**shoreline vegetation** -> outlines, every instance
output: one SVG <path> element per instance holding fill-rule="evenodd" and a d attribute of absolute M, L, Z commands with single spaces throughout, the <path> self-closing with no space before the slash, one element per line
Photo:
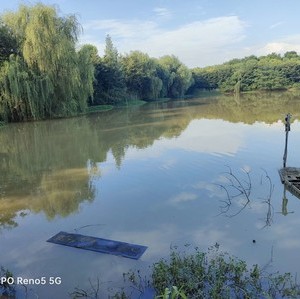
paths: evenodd
<path fill-rule="evenodd" d="M 90 286 L 86 288 L 76 287 L 73 291 L 69 292 L 69 298 L 90 298 L 94 299 L 103 298 L 103 294 L 107 293 L 106 298 L 117 299 L 144 298 L 167 299 L 220 298 L 224 299 L 239 298 L 299 298 L 300 294 L 300 285 L 291 273 L 269 273 L 267 268 L 271 266 L 273 259 L 272 252 L 270 260 L 263 268 L 255 264 L 251 267 L 244 261 L 238 258 L 220 250 L 220 245 L 216 244 L 205 251 L 200 251 L 198 247 L 188 251 L 179 251 L 176 246 L 171 248 L 169 257 L 161 259 L 150 266 L 150 273 L 146 275 L 140 270 L 130 270 L 126 273 L 123 273 L 123 281 L 119 287 L 112 287 L 101 282 L 98 277 L 96 281 L 89 280 Z M 6 279 L 0 285 L 0 295 L 9 296 L 6 298 L 16 298 L 16 295 L 25 293 L 26 298 L 32 290 L 24 289 L 14 283 L 14 276 L 11 271 L 1 267 L 0 275 Z"/>
<path fill-rule="evenodd" d="M 21 5 L 17 12 L 6 12 L 0 16 L 0 123 L 38 120 L 67 117 L 96 112 L 109 110 L 113 107 L 127 107 L 153 101 L 159 101 L 166 99 L 190 98 L 196 95 L 202 97 L 216 92 L 234 94 L 257 91 L 300 90 L 300 56 L 294 51 L 287 52 L 283 55 L 272 53 L 268 55 L 257 57 L 253 55 L 240 59 L 234 59 L 222 64 L 202 68 L 198 67 L 190 69 L 173 55 L 166 55 L 157 59 L 139 51 L 132 51 L 128 54 L 120 55 L 114 45 L 110 36 L 106 37 L 104 54 L 101 58 L 95 45 L 86 44 L 77 49 L 77 41 L 82 29 L 75 15 L 61 16 L 55 6 L 47 6 L 40 3 L 32 6 Z M 55 42 L 56 48 L 51 47 Z"/>
<path fill-rule="evenodd" d="M 139 51 L 133 51 L 128 54 L 120 55 L 114 46 L 110 36 L 106 36 L 104 57 L 100 57 L 95 45 L 85 44 L 78 51 L 76 47 L 80 30 L 80 26 L 74 14 L 66 17 L 59 15 L 55 6 L 47 6 L 40 3 L 32 6 L 20 5 L 18 12 L 7 12 L 0 16 L 0 128 L 11 122 L 21 122 L 69 117 L 119 108 L 142 105 L 148 102 L 158 102 L 194 96 L 205 97 L 222 93 L 236 94 L 260 91 L 300 91 L 300 56 L 294 51 L 287 52 L 283 55 L 273 53 L 265 56 L 257 57 L 253 55 L 242 59 L 234 59 L 223 64 L 201 68 L 189 69 L 174 55 L 166 55 L 157 59 Z M 166 299 L 173 298 L 199 298 L 207 296 L 211 298 L 232 298 L 232 296 L 247 298 L 258 298 L 262 296 L 296 298 L 300 295 L 300 287 L 289 273 L 268 275 L 255 264 L 251 270 L 245 262 L 223 253 L 207 253 L 196 250 L 194 254 L 182 256 L 173 250 L 168 260 L 163 259 L 153 265 L 151 279 L 158 298 Z M 0 284 L 0 295 L 14 296 L 15 291 L 12 285 Z M 140 276 L 133 272 L 126 275 L 133 285 L 140 285 L 140 281 L 136 281 Z M 14 276 L 11 272 L 1 267 L 0 274 L 8 278 Z M 129 298 L 123 291 L 111 298 Z M 74 299 L 83 294 L 74 293 Z M 97 298 L 98 294 L 94 293 L 92 298 Z"/>

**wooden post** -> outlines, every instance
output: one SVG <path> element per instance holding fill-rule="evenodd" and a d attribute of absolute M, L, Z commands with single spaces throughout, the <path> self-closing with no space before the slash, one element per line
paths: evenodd
<path fill-rule="evenodd" d="M 287 207 L 288 201 L 287 197 L 286 196 L 286 186 L 284 183 L 284 190 L 282 202 L 282 215 L 286 216 L 288 213 Z"/>
<path fill-rule="evenodd" d="M 287 153 L 288 138 L 288 134 L 290 130 L 290 123 L 291 115 L 292 114 L 288 113 L 285 118 L 285 130 L 286 134 L 285 143 L 285 147 L 283 159 L 283 165 L 284 169 L 286 167 Z"/>

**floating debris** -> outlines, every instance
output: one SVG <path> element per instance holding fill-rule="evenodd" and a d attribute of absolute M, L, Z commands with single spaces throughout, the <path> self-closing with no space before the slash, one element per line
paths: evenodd
<path fill-rule="evenodd" d="M 60 232 L 54 236 L 46 241 L 53 243 L 82 249 L 115 255 L 133 259 L 139 259 L 143 254 L 146 251 L 147 247 L 145 246 L 116 241 L 78 234 L 64 232 Z"/>

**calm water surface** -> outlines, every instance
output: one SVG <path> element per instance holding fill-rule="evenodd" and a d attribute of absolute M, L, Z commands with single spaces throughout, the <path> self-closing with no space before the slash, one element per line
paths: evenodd
<path fill-rule="evenodd" d="M 220 249 L 247 261 L 251 265 L 257 263 L 270 272 L 280 271 L 295 274 L 300 271 L 300 200 L 284 190 L 277 171 L 282 167 L 282 158 L 285 138 L 283 120 L 286 113 L 290 111 L 293 115 L 292 129 L 289 136 L 288 166 L 300 167 L 300 127 L 300 97 L 296 95 L 276 93 L 271 95 L 249 95 L 239 98 L 229 97 L 214 97 L 145 105 L 129 109 L 120 109 L 78 118 L 21 124 L 12 124 L 0 130 L 0 251 L 0 264 L 12 271 L 17 278 L 61 277 L 61 285 L 28 286 L 29 298 L 68 298 L 68 294 L 76 288 L 90 288 L 89 281 L 101 281 L 101 293 L 104 297 L 112 286 L 116 292 L 123 284 L 122 273 L 132 269 L 146 269 L 155 261 L 167 256 L 172 245 L 190 251 L 196 246 L 203 250 L 216 243 L 220 244 Z M 78 233 L 149 246 L 147 250 L 139 261 L 51 244 L 45 241 L 60 231 Z M 250 203 L 245 206 L 245 196 L 237 196 L 237 189 L 230 187 L 230 171 L 236 176 L 246 189 L 251 181 Z M 227 199 L 225 188 L 232 198 L 232 204 L 226 207 Z M 20 287 L 19 298 L 24 297 L 24 289 Z"/>

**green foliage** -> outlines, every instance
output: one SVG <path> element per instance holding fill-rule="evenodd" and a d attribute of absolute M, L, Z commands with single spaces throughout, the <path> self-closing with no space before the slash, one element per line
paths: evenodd
<path fill-rule="evenodd" d="M 95 70 L 94 63 L 97 54 L 97 50 L 95 46 L 89 45 L 84 45 L 78 52 L 78 66 L 80 79 L 79 84 L 79 88 L 77 94 L 78 103 L 81 107 L 80 106 L 80 111 L 85 111 L 87 102 L 87 97 L 90 97 L 91 100 L 93 100 L 94 88 L 93 84 L 95 79 Z"/>
<path fill-rule="evenodd" d="M 159 59 L 155 59 L 142 52 L 134 51 L 127 55 L 121 57 L 112 42 L 111 37 L 107 36 L 104 56 L 100 58 L 95 47 L 91 45 L 84 45 L 78 52 L 74 49 L 81 29 L 74 15 L 66 17 L 59 16 L 55 7 L 39 3 L 33 6 L 20 5 L 18 12 L 9 12 L 3 15 L 0 25 L 0 121 L 24 121 L 76 115 L 85 112 L 87 108 L 87 102 L 91 106 L 107 104 L 118 105 L 126 103 L 132 99 L 143 100 L 155 100 L 166 97 L 173 98 L 183 97 L 193 82 L 191 71 L 174 56 L 165 56 Z"/>
<path fill-rule="evenodd" d="M 155 299 L 180 299 L 178 298 L 186 299 L 188 298 L 182 290 L 177 288 L 176 286 L 172 286 L 172 289 L 166 288 L 163 294 L 155 297 Z"/>
<path fill-rule="evenodd" d="M 156 71 L 157 63 L 155 59 L 151 58 L 146 54 L 139 51 L 134 51 L 129 54 L 122 57 L 122 64 L 125 75 L 125 79 L 129 94 L 135 95 L 140 99 L 145 100 L 157 99 L 160 95 L 160 92 L 162 88 L 162 80 L 156 75 Z"/>
<path fill-rule="evenodd" d="M 237 93 L 255 90 L 279 90 L 291 88 L 298 89 L 300 85 L 300 56 L 294 51 L 286 52 L 283 56 L 273 53 L 265 56 L 257 57 L 253 55 L 242 59 L 234 59 L 224 64 L 202 68 L 188 69 L 177 57 L 168 55 L 155 59 L 139 51 L 134 51 L 121 57 L 113 44 L 111 37 L 107 36 L 104 56 L 99 58 L 96 47 L 91 45 L 85 45 L 77 52 L 75 47 L 80 31 L 80 27 L 75 16 L 71 15 L 66 17 L 59 16 L 55 7 L 39 3 L 33 6 L 20 5 L 18 12 L 5 12 L 0 21 L 0 121 L 14 121 L 33 120 L 76 115 L 86 111 L 87 106 L 108 105 L 122 105 L 132 99 L 143 100 L 158 100 L 162 98 L 182 98 L 188 93 L 192 93 L 198 90 L 207 90 L 218 89 L 224 92 L 232 92 Z"/>
<path fill-rule="evenodd" d="M 32 119 L 44 118 L 48 108 L 47 99 L 53 94 L 53 86 L 48 76 L 42 74 L 38 74 L 29 69 L 27 65 L 21 57 L 17 55 L 11 55 L 9 61 L 5 61 L 1 70 L 0 85 L 0 116 L 3 120 L 16 121 Z"/>
<path fill-rule="evenodd" d="M 16 38 L 21 52 L 11 56 L 9 60 L 5 62 L 1 70 L 0 87 L 0 117 L 5 120 L 15 121 L 26 120 L 32 120 L 71 115 L 84 111 L 87 105 L 87 99 L 93 95 L 94 68 L 92 62 L 92 53 L 88 47 L 83 47 L 77 54 L 75 47 L 80 29 L 75 16 L 60 17 L 54 7 L 40 4 L 33 6 L 27 6 L 21 5 L 18 12 L 11 12 L 3 15 L 3 23 Z"/>
<path fill-rule="evenodd" d="M 162 259 L 158 263 L 154 264 L 152 273 L 153 285 L 157 294 L 163 294 L 156 298 L 280 298 L 284 297 L 291 298 L 297 298 L 300 294 L 300 286 L 293 281 L 292 277 L 288 272 L 282 275 L 278 273 L 272 274 L 267 274 L 255 264 L 252 269 L 248 269 L 247 264 L 243 261 L 224 253 L 218 251 L 219 244 L 217 244 L 213 247 L 211 247 L 207 253 L 201 252 L 196 249 L 196 253 L 187 255 L 172 251 L 169 260 Z M 180 286 L 180 289 L 176 288 L 174 291 L 174 286 Z M 175 297 L 168 297 L 172 293 Z"/>
<path fill-rule="evenodd" d="M 217 65 L 212 67 L 200 68 L 193 69 L 193 75 L 194 81 L 193 90 L 198 89 L 219 89 L 224 92 L 233 92 L 237 93 L 245 91 L 260 90 L 284 90 L 296 86 L 300 81 L 300 55 L 299 57 L 295 51 L 285 52 L 283 56 L 273 53 L 266 56 L 257 57 L 253 55 L 242 59 L 235 59 L 221 65 Z"/>
<path fill-rule="evenodd" d="M 19 50 L 17 41 L 15 37 L 9 28 L 5 25 L 1 19 L 0 20 L 0 65 L 2 65 L 4 61 L 8 60 L 10 55 L 13 54 L 17 54 Z"/>
<path fill-rule="evenodd" d="M 197 247 L 194 253 L 182 253 L 172 250 L 169 259 L 162 259 L 153 265 L 152 272 L 152 281 L 142 276 L 139 270 L 135 271 L 131 270 L 123 275 L 125 285 L 120 288 L 122 290 L 109 297 L 117 299 L 136 298 L 175 299 L 199 299 L 210 298 L 215 299 L 252 298 L 299 298 L 300 294 L 300 287 L 289 273 L 282 274 L 278 273 L 268 274 L 256 264 L 250 270 L 245 262 L 226 253 L 219 251 L 219 244 L 215 244 L 206 252 L 200 252 Z M 74 296 L 74 294 L 79 294 L 78 290 L 72 293 L 73 298 L 83 297 L 88 298 L 98 298 L 99 292 L 99 288 L 92 287 L 92 292 L 83 290 L 79 291 L 81 296 Z"/>
<path fill-rule="evenodd" d="M 4 283 L 0 283 L 0 292 L 1 298 L 15 298 L 15 294 L 16 290 L 15 291 L 15 286 L 13 283 L 9 283 L 6 281 L 2 282 Z M 8 279 L 13 279 L 13 274 L 8 270 L 1 266 L 0 271 L 0 275 L 1 279 L 2 277 Z"/>
<path fill-rule="evenodd" d="M 99 58 L 96 64 L 96 80 L 94 84 L 95 93 L 94 94 L 94 100 L 90 101 L 90 105 L 109 104 L 116 104 L 120 102 L 124 101 L 127 95 L 127 90 L 125 82 L 125 76 L 120 62 L 120 58 L 117 49 L 113 45 L 112 41 L 109 35 L 107 35 L 106 40 L 105 54 L 103 58 Z"/>
<path fill-rule="evenodd" d="M 159 63 L 165 71 L 165 76 L 167 83 L 167 89 L 166 96 L 173 98 L 179 98 L 183 97 L 185 93 L 192 84 L 193 82 L 192 73 L 185 65 L 180 62 L 178 58 L 172 55 L 173 56 L 164 56 L 159 59 Z"/>
<path fill-rule="evenodd" d="M 159 59 L 150 58 L 148 55 L 138 51 L 134 51 L 129 54 L 122 57 L 122 64 L 125 75 L 126 84 L 129 92 L 133 95 L 135 94 L 138 98 L 145 100 L 157 100 L 164 97 L 175 98 L 183 97 L 192 83 L 192 72 L 174 56 L 165 56 Z"/>
<path fill-rule="evenodd" d="M 88 113 L 92 113 L 102 111 L 106 111 L 110 110 L 114 108 L 114 106 L 110 105 L 98 105 L 96 106 L 89 106 L 87 110 Z"/>

